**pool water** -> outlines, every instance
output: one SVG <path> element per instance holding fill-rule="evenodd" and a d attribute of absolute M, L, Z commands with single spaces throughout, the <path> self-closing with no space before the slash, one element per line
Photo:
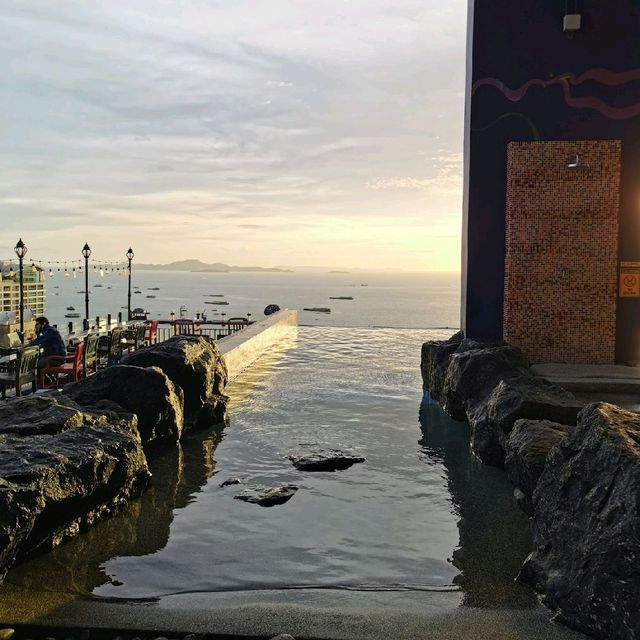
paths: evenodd
<path fill-rule="evenodd" d="M 492 608 L 537 606 L 533 594 L 513 580 L 531 545 L 527 520 L 516 508 L 510 485 L 501 471 L 481 465 L 469 452 L 467 425 L 449 420 L 435 404 L 423 402 L 419 366 L 421 343 L 427 339 L 448 337 L 449 331 L 304 327 L 291 340 L 265 356 L 230 386 L 230 421 L 224 432 L 214 429 L 189 436 L 180 447 L 163 452 L 150 461 L 154 482 L 146 494 L 120 514 L 46 555 L 37 557 L 11 570 L 0 592 L 0 604 L 9 591 L 35 598 L 44 591 L 100 598 L 151 601 L 175 594 L 250 593 L 253 600 L 262 593 L 316 590 L 360 599 L 401 598 L 409 592 L 418 605 L 422 594 L 450 591 L 461 605 Z M 297 471 L 286 456 L 317 446 L 349 450 L 367 460 L 344 471 L 313 473 Z M 267 508 L 233 499 L 234 494 L 251 485 L 295 484 L 300 489 L 286 504 Z M 241 478 L 242 485 L 220 486 L 228 478 Z"/>

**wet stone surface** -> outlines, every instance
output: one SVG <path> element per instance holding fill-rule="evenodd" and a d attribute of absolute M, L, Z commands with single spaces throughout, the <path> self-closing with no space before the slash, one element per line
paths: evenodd
<path fill-rule="evenodd" d="M 288 456 L 291 461 L 296 468 L 302 471 L 326 471 L 330 472 L 346 469 L 357 463 L 365 462 L 365 458 L 335 449 L 321 449 L 305 454 Z"/>
<path fill-rule="evenodd" d="M 269 507 L 285 503 L 294 496 L 298 489 L 298 487 L 291 485 L 269 487 L 261 486 L 255 486 L 247 489 L 241 493 L 234 496 L 235 499 L 255 504 L 265 507 Z"/>

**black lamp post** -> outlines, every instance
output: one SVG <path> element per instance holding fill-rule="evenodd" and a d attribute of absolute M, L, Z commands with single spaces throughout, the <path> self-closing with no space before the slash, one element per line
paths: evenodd
<path fill-rule="evenodd" d="M 126 254 L 128 261 L 128 303 L 127 307 L 128 311 L 128 315 L 127 317 L 128 321 L 131 321 L 131 286 L 132 264 L 132 260 L 134 256 L 134 253 L 130 247 Z"/>
<path fill-rule="evenodd" d="M 85 260 L 85 325 L 89 320 L 89 283 L 88 285 L 89 276 L 88 261 L 91 254 L 91 250 L 87 242 L 82 249 L 82 254 Z"/>
<path fill-rule="evenodd" d="M 24 291 L 23 268 L 23 259 L 27 252 L 27 247 L 20 238 L 14 249 L 19 261 L 19 303 L 20 325 L 20 336 L 23 341 L 24 339 L 24 322 L 23 318 L 24 312 Z"/>

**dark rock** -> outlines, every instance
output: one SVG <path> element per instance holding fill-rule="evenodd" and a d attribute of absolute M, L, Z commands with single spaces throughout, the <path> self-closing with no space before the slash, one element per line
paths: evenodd
<path fill-rule="evenodd" d="M 83 425 L 72 429 L 61 429 L 58 433 L 28 436 L 5 434 L 0 437 L 0 575 L 4 574 L 14 560 L 38 550 L 47 550 L 83 530 L 95 522 L 118 511 L 127 501 L 138 496 L 146 485 L 150 476 L 138 432 L 131 431 L 129 424 L 96 424 Z"/>
<path fill-rule="evenodd" d="M 226 424 L 227 416 L 227 407 L 228 397 L 221 395 L 212 395 L 206 401 L 199 412 L 195 421 L 194 428 L 198 430 L 207 428 L 211 426 Z"/>
<path fill-rule="evenodd" d="M 640 576 L 640 538 L 637 531 L 640 518 L 640 415 L 606 403 L 585 406 L 578 418 L 578 424 L 571 433 L 551 450 L 533 497 L 534 509 L 533 526 L 534 550 L 523 566 L 519 579 L 528 582 L 541 592 L 547 605 L 558 610 L 561 621 L 601 639 L 639 640 L 640 636 L 640 611 L 638 596 Z"/>
<path fill-rule="evenodd" d="M 548 420 L 535 420 L 521 419 L 516 421 L 514 426 L 506 442 L 506 448 L 505 469 L 509 479 L 514 486 L 522 495 L 517 494 L 517 502 L 526 513 L 531 516 L 533 512 L 532 496 L 540 476 L 543 472 L 547 456 L 552 448 L 562 440 L 570 431 L 573 427 L 556 423 Z"/>
<path fill-rule="evenodd" d="M 2 628 L 4 629 L 0 629 L 0 640 L 9 640 L 15 634 L 15 630 L 11 628 Z"/>
<path fill-rule="evenodd" d="M 264 507 L 269 507 L 285 503 L 297 492 L 298 488 L 292 485 L 286 485 L 284 486 L 269 487 L 259 486 L 253 487 L 246 490 L 241 493 L 234 496 L 235 499 L 257 504 Z"/>
<path fill-rule="evenodd" d="M 450 357 L 458 348 L 464 337 L 463 331 L 459 331 L 448 339 L 443 341 L 427 341 L 422 345 L 421 356 L 421 370 L 423 382 L 423 390 L 428 390 L 433 400 L 440 403 L 443 399 L 444 381 Z"/>
<path fill-rule="evenodd" d="M 278 305 L 274 304 L 270 304 L 265 307 L 264 311 L 264 315 L 267 316 L 271 315 L 280 311 L 280 307 Z"/>
<path fill-rule="evenodd" d="M 152 367 L 146 368 L 118 365 L 104 369 L 80 382 L 66 384 L 62 392 L 77 403 L 95 411 L 105 410 L 109 414 L 118 415 L 118 405 L 126 412 L 134 413 L 137 417 L 139 431 L 144 445 L 161 441 L 176 442 L 181 437 L 183 425 L 182 393 L 161 370 Z"/>
<path fill-rule="evenodd" d="M 473 400 L 468 400 L 467 417 L 471 430 L 471 443 L 474 451 L 484 463 L 502 468 L 504 466 L 506 441 L 517 419 L 548 420 L 569 425 L 575 425 L 578 413 L 584 405 L 576 400 L 571 393 L 544 379 L 535 377 L 527 372 L 504 370 L 504 379 L 499 380 L 488 396 L 481 395 Z"/>
<path fill-rule="evenodd" d="M 65 397 L 35 394 L 18 398 L 11 402 L 0 404 L 0 434 L 13 433 L 25 436 L 37 434 L 51 434 L 78 427 L 84 424 L 94 422 L 95 418 Z"/>
<path fill-rule="evenodd" d="M 242 480 L 238 478 L 231 478 L 224 481 L 220 484 L 221 489 L 222 488 L 233 485 L 237 485 L 242 483 Z"/>
<path fill-rule="evenodd" d="M 364 462 L 365 458 L 346 453 L 338 450 L 329 449 L 327 450 L 320 450 L 302 455 L 288 456 L 296 468 L 303 471 L 334 471 L 347 469 L 354 464 Z"/>
<path fill-rule="evenodd" d="M 507 345 L 494 345 L 490 346 L 464 339 L 450 357 L 445 376 L 441 406 L 446 413 L 456 420 L 465 420 L 467 409 L 488 396 L 499 381 L 506 377 L 513 377 L 518 374 L 530 375 L 525 357 L 518 348 Z"/>
<path fill-rule="evenodd" d="M 204 423 L 208 426 L 211 416 L 218 416 L 222 413 L 227 401 L 224 391 L 227 380 L 227 371 L 225 363 L 215 342 L 207 337 L 195 336 L 176 336 L 164 342 L 137 350 L 125 356 L 121 363 L 139 367 L 158 367 L 167 375 L 172 382 L 184 391 L 184 409 L 185 423 L 191 426 L 200 426 Z M 213 395 L 217 397 L 213 412 L 209 402 Z M 204 411 L 204 418 L 199 416 Z"/>

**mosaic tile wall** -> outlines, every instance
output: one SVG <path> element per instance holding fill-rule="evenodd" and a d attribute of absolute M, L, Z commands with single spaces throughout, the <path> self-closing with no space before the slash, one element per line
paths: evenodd
<path fill-rule="evenodd" d="M 621 141 L 578 141 L 574 142 L 511 142 L 508 147 L 505 277 L 504 287 L 504 340 L 520 347 L 532 362 L 548 362 L 613 364 L 615 355 L 619 194 Z"/>

